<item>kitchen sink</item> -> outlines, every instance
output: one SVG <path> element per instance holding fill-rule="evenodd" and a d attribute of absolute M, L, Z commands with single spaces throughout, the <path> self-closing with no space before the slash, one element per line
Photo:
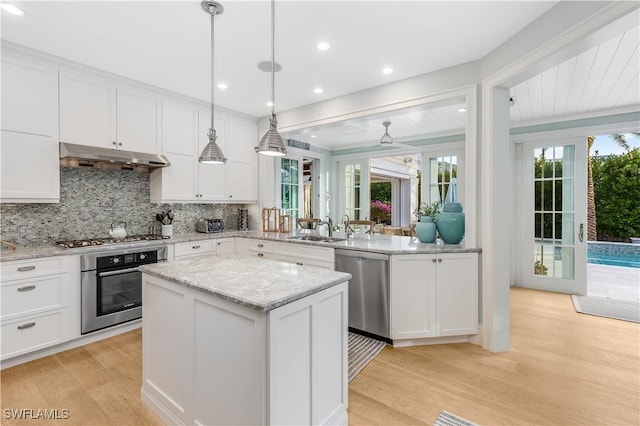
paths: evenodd
<path fill-rule="evenodd" d="M 286 237 L 288 239 L 306 241 L 320 242 L 324 242 L 329 243 L 334 242 L 345 241 L 346 239 L 344 238 L 328 237 L 316 235 L 299 235 L 297 236 Z"/>

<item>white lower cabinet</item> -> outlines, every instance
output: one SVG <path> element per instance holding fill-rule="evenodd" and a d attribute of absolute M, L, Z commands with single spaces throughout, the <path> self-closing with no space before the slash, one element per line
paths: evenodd
<path fill-rule="evenodd" d="M 231 255 L 235 254 L 235 238 L 223 238 L 215 240 L 216 250 L 217 255 Z"/>
<path fill-rule="evenodd" d="M 68 262 L 65 256 L 36 259 L 23 261 L 3 262 L 0 292 L 1 306 L 0 316 L 2 360 L 30 352 L 67 341 L 70 337 L 69 313 L 70 297 Z"/>
<path fill-rule="evenodd" d="M 327 269 L 334 270 L 334 248 L 310 246 L 292 243 L 273 243 L 273 259 L 301 265 L 306 265 L 322 267 Z"/>
<path fill-rule="evenodd" d="M 391 337 L 395 344 L 397 340 L 469 335 L 478 333 L 478 253 L 449 253 L 439 254 L 391 255 L 391 300 L 390 304 L 391 318 Z"/>
<path fill-rule="evenodd" d="M 220 238 L 218 239 L 202 240 L 174 244 L 174 259 L 177 260 L 188 257 L 206 254 L 214 255 L 215 254 L 223 255 L 227 254 L 231 255 L 235 254 L 235 238 Z"/>
<path fill-rule="evenodd" d="M 143 372 L 142 399 L 168 424 L 263 424 L 346 424 L 347 392 L 347 323 L 347 283 L 343 283 L 267 312 L 261 312 L 196 290 L 143 274 Z"/>

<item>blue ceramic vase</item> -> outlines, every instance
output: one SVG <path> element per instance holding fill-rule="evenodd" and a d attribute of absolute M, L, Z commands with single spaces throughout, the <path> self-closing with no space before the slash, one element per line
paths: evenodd
<path fill-rule="evenodd" d="M 447 203 L 444 205 L 443 212 L 438 215 L 436 221 L 437 229 L 444 243 L 451 244 L 459 244 L 463 237 L 465 232 L 465 219 L 461 204 L 456 202 L 457 203 Z"/>
<path fill-rule="evenodd" d="M 436 236 L 436 225 L 433 221 L 433 218 L 430 216 L 422 216 L 420 222 L 416 224 L 416 228 L 415 228 L 417 236 L 420 242 L 425 243 L 434 243 Z"/>

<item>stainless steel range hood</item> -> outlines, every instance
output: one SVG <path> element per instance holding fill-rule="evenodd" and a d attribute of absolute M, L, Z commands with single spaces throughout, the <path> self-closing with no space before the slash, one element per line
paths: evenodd
<path fill-rule="evenodd" d="M 151 168 L 165 167 L 170 166 L 170 162 L 165 156 L 158 154 L 133 152 L 120 149 L 113 149 L 60 142 L 60 160 L 76 160 L 86 162 L 99 162 L 145 166 Z"/>

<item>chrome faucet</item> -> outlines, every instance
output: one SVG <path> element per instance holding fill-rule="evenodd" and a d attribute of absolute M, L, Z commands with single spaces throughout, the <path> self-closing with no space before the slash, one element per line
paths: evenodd
<path fill-rule="evenodd" d="M 318 225 L 327 225 L 328 231 L 328 237 L 332 237 L 333 229 L 333 221 L 328 215 L 326 216 L 327 220 L 325 221 L 320 222 Z"/>
<path fill-rule="evenodd" d="M 353 236 L 354 235 L 354 231 L 351 227 L 349 223 L 349 216 L 345 213 L 342 218 L 344 229 L 345 234 L 347 238 L 347 239 Z"/>

